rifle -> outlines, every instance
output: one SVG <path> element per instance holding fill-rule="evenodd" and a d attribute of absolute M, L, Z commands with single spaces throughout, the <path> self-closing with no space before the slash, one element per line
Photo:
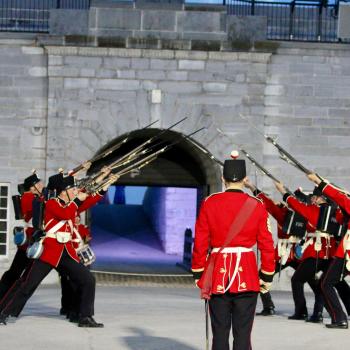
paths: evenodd
<path fill-rule="evenodd" d="M 241 114 L 239 114 L 240 117 L 246 121 L 249 125 L 249 126 L 253 128 L 261 135 L 266 139 L 266 141 L 274 145 L 277 149 L 280 155 L 281 159 L 292 165 L 303 172 L 308 175 L 309 174 L 310 174 L 314 172 L 308 169 L 304 166 L 294 157 L 281 146 L 276 142 L 276 140 L 269 136 L 263 133 L 247 118 Z"/>
<path fill-rule="evenodd" d="M 243 119 L 246 120 L 249 125 L 253 128 L 261 135 L 266 139 L 266 141 L 274 145 L 277 149 L 280 155 L 280 158 L 293 166 L 307 175 L 314 173 L 315 172 L 307 168 L 293 156 L 288 152 L 271 137 L 266 135 L 259 130 L 254 124 L 252 124 L 250 120 L 245 117 L 241 114 L 238 115 Z M 343 189 L 336 185 L 332 184 L 335 187 L 344 194 L 348 196 L 350 196 L 350 192 L 347 191 Z M 319 175 L 320 174 L 315 173 L 318 178 L 322 181 L 324 181 L 324 178 Z"/>
<path fill-rule="evenodd" d="M 128 132 L 125 138 L 116 144 L 112 146 L 107 148 L 106 150 L 90 159 L 91 160 L 87 161 L 92 163 L 105 157 L 112 153 L 119 148 L 128 141 L 131 132 Z M 80 164 L 80 165 L 76 167 L 69 172 L 71 176 L 72 175 L 76 174 L 78 172 L 83 169 L 83 164 Z M 140 129 L 142 130 L 146 129 L 158 122 L 160 120 L 157 120 Z"/>
<path fill-rule="evenodd" d="M 209 158 L 213 160 L 218 164 L 223 167 L 224 163 L 218 159 L 210 152 L 197 143 L 196 141 L 189 139 L 190 142 L 203 153 L 207 155 Z"/>
<path fill-rule="evenodd" d="M 112 176 L 114 175 L 122 176 L 127 174 L 137 169 L 138 170 L 152 162 L 158 158 L 158 156 L 182 141 L 190 138 L 190 137 L 206 128 L 203 127 L 187 135 L 183 135 L 178 139 L 156 151 L 139 160 L 138 160 L 118 171 L 112 172 Z M 101 189 L 105 186 L 116 181 L 112 178 L 112 182 L 110 178 L 105 179 L 104 181 L 98 184 L 94 183 L 87 185 L 86 188 L 89 193 L 96 192 Z"/>
<path fill-rule="evenodd" d="M 243 153 L 249 161 L 265 175 L 272 179 L 275 182 L 280 182 L 273 174 L 264 167 L 257 161 L 245 150 L 239 146 L 238 147 L 239 151 Z M 228 137 L 224 132 L 219 129 L 217 129 L 218 132 L 226 137 Z M 290 191 L 286 186 L 284 186 L 286 190 L 288 193 L 292 193 L 291 189 Z"/>
<path fill-rule="evenodd" d="M 187 119 L 185 116 L 184 118 L 168 127 L 168 128 L 161 131 L 157 134 L 151 137 L 138 146 L 119 158 L 108 165 L 111 169 L 118 168 L 129 163 L 139 157 L 149 152 L 147 146 L 164 134 L 180 123 Z M 88 186 L 95 182 L 95 181 L 101 173 L 99 169 L 99 171 L 84 178 L 79 181 L 79 187 L 83 187 Z"/>

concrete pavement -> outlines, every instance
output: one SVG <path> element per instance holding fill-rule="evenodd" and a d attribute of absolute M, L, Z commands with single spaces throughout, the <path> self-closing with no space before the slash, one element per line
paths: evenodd
<path fill-rule="evenodd" d="M 0 326 L 0 349 L 17 350 L 117 350 L 205 350 L 204 304 L 198 298 L 198 290 L 190 287 L 136 287 L 114 286 L 97 286 L 96 303 L 96 320 L 105 323 L 105 329 L 85 329 L 79 328 L 58 315 L 60 303 L 60 289 L 55 286 L 43 286 L 34 295 L 25 308 L 20 318 L 6 326 Z M 346 348 L 350 345 L 350 330 L 328 330 L 323 325 L 307 324 L 303 321 L 288 321 L 286 317 L 293 312 L 291 293 L 281 292 L 274 292 L 274 300 L 278 309 L 278 315 L 271 317 L 256 317 L 253 330 L 253 350 L 298 350 L 315 348 L 322 350 Z M 308 293 L 308 303 L 310 310 L 312 305 L 312 295 Z"/>

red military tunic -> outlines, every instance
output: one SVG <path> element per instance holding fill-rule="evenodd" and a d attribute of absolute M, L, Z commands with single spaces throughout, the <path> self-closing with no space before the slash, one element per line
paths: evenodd
<path fill-rule="evenodd" d="M 350 216 L 350 198 L 335 187 L 333 185 L 322 182 L 319 187 L 325 195 L 336 203 Z M 348 231 L 341 241 L 338 246 L 334 255 L 335 256 L 344 259 L 346 253 L 350 254 L 350 236 Z M 343 216 L 337 213 L 337 221 L 342 222 Z M 350 229 L 350 219 L 348 225 L 348 230 Z"/>
<path fill-rule="evenodd" d="M 73 201 L 65 204 L 58 198 L 48 200 L 45 209 L 45 231 L 47 232 L 62 220 L 66 222 L 56 231 L 63 232 L 68 232 L 73 236 L 74 221 L 76 216 L 83 211 L 86 210 L 95 204 L 102 198 L 101 194 L 97 194 L 90 196 L 79 206 Z M 60 261 L 64 248 L 66 249 L 71 258 L 78 262 L 80 261 L 76 253 L 74 246 L 74 242 L 71 240 L 65 243 L 60 243 L 53 237 L 45 237 L 43 242 L 44 250 L 39 259 L 55 267 L 57 267 Z"/>
<path fill-rule="evenodd" d="M 301 261 L 310 258 L 317 258 L 317 254 L 319 259 L 326 259 L 330 258 L 335 253 L 336 245 L 334 237 L 327 235 L 329 238 L 321 237 L 321 248 L 319 252 L 315 251 L 315 246 L 316 238 L 312 237 L 316 231 L 316 228 L 320 212 L 320 206 L 312 204 L 308 205 L 301 202 L 291 195 L 286 193 L 283 198 L 286 203 L 295 211 L 305 218 L 308 222 L 308 233 L 305 244 L 307 245 L 303 253 Z"/>
<path fill-rule="evenodd" d="M 79 225 L 75 225 L 75 228 L 79 234 L 80 238 L 82 239 L 82 243 L 84 244 L 88 243 L 91 239 L 91 233 L 89 229 L 86 225 L 80 224 Z M 80 243 L 79 240 L 78 242 L 79 238 L 74 231 L 73 240 L 73 244 L 75 249 L 79 248 Z"/>
<path fill-rule="evenodd" d="M 210 195 L 203 203 L 196 224 L 194 246 L 192 260 L 192 270 L 194 274 L 203 271 L 206 264 L 209 249 L 220 248 L 224 243 L 227 234 L 233 221 L 249 195 L 239 190 L 226 190 L 228 191 Z M 240 233 L 236 235 L 228 247 L 241 247 L 247 250 L 251 248 L 257 243 L 258 247 L 261 252 L 261 271 L 267 274 L 273 274 L 275 266 L 273 240 L 269 227 L 268 214 L 263 204 L 257 199 L 258 203 L 253 214 L 249 219 Z M 257 264 L 254 252 L 251 250 L 246 252 L 242 252 L 238 268 L 238 272 L 228 290 L 233 293 L 251 291 L 259 292 L 260 288 Z M 238 257 L 238 253 L 221 253 L 216 260 L 215 269 L 213 273 L 212 293 L 216 294 L 220 294 L 224 293 L 233 275 Z M 200 279 L 197 286 L 202 287 L 202 279 Z M 213 252 L 210 254 L 217 254 Z"/>
<path fill-rule="evenodd" d="M 279 243 L 286 243 L 291 237 L 283 232 L 282 228 L 288 212 L 288 208 L 285 206 L 281 206 L 277 204 L 264 193 L 262 191 L 256 196 L 263 201 L 268 212 L 274 217 L 277 222 L 277 232 L 278 242 L 275 248 L 275 260 L 280 263 L 281 258 L 280 245 Z M 288 257 L 285 263 L 288 263 L 296 259 L 294 252 L 295 243 L 292 243 Z"/>
<path fill-rule="evenodd" d="M 25 230 L 27 237 L 27 243 L 31 239 L 34 229 L 31 225 L 30 222 L 32 218 L 33 214 L 33 204 L 32 204 L 35 197 L 36 197 L 32 192 L 28 191 L 29 192 L 24 192 L 22 196 L 21 197 L 21 209 L 23 214 L 23 218 L 27 225 L 25 229 Z M 28 247 L 28 243 L 23 244 L 25 245 L 19 246 L 18 245 L 18 249 L 26 251 L 27 247 Z"/>

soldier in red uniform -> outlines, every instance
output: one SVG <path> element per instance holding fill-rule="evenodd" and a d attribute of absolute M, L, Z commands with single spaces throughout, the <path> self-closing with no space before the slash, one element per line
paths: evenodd
<path fill-rule="evenodd" d="M 347 329 L 348 325 L 347 316 L 344 312 L 335 289 L 336 287 L 346 309 L 348 314 L 350 313 L 350 287 L 343 278 L 350 272 L 350 235 L 349 230 L 350 226 L 350 222 L 349 218 L 350 214 L 350 198 L 338 188 L 322 180 L 315 174 L 311 174 L 307 177 L 318 185 L 318 189 L 325 195 L 332 200 L 337 203 L 344 212 L 343 218 L 339 219 L 344 221 L 345 227 L 348 231 L 344 233 L 343 237 L 340 242 L 327 270 L 322 277 L 321 282 L 321 289 L 330 313 L 332 321 L 331 324 L 326 325 L 327 328 L 332 328 Z M 342 293 L 339 292 L 339 283 L 342 287 Z"/>
<path fill-rule="evenodd" d="M 24 179 L 24 187 L 25 191 L 21 197 L 21 210 L 23 214 L 23 218 L 26 224 L 25 228 L 26 240 L 23 245 L 17 245 L 17 251 L 10 267 L 3 275 L 0 282 L 0 306 L 3 299 L 9 290 L 20 277 L 32 261 L 26 256 L 26 251 L 29 242 L 34 231 L 34 229 L 31 224 L 33 213 L 33 208 L 32 204 L 34 199 L 37 197 L 42 197 L 43 184 L 35 173 Z"/>
<path fill-rule="evenodd" d="M 223 175 L 226 191 L 209 196 L 202 204 L 196 224 L 194 246 L 192 260 L 192 271 L 198 286 L 202 289 L 206 283 L 204 269 L 211 260 L 215 261 L 211 287 L 211 297 L 209 301 L 213 339 L 213 350 L 229 350 L 229 335 L 232 327 L 234 340 L 233 350 L 246 350 L 251 349 L 250 335 L 254 319 L 257 297 L 261 288 L 268 288 L 272 280 L 275 266 L 273 240 L 269 227 L 268 214 L 263 204 L 260 200 L 250 196 L 242 191 L 246 175 L 245 164 L 244 160 L 226 160 L 224 164 Z M 256 262 L 256 258 L 252 248 L 256 243 L 261 253 L 261 268 L 259 273 Z M 230 234 L 233 225 L 237 217 L 244 218 L 239 224 L 244 225 L 235 235 Z M 249 218 L 239 211 L 248 203 L 253 204 L 254 208 Z M 227 236 L 235 236 L 226 246 L 224 242 Z M 208 251 L 210 255 L 207 262 Z"/>
<path fill-rule="evenodd" d="M 66 315 L 70 322 L 78 322 L 79 318 L 79 309 L 80 299 L 78 289 L 70 280 L 68 275 L 60 274 L 61 290 L 61 304 L 60 315 Z M 82 244 L 86 244 L 92 239 L 91 234 L 89 228 L 81 223 L 80 215 L 78 215 L 75 220 L 73 240 L 73 244 L 76 251 L 80 246 Z"/>
<path fill-rule="evenodd" d="M 277 222 L 277 233 L 278 241 L 275 248 L 275 274 L 288 267 L 296 269 L 299 263 L 299 259 L 295 256 L 294 252 L 295 244 L 299 242 L 300 238 L 292 234 L 288 235 L 282 230 L 289 210 L 286 206 L 281 203 L 276 203 L 263 192 L 257 189 L 249 180 L 245 182 L 245 186 L 251 190 L 256 197 L 262 200 L 269 214 L 273 216 Z M 264 316 L 275 315 L 275 307 L 270 292 L 264 290 L 260 295 L 264 309 L 256 315 Z M 294 192 L 297 196 L 300 191 L 298 190 Z"/>
<path fill-rule="evenodd" d="M 307 310 L 306 301 L 304 293 L 304 285 L 307 281 L 315 294 L 315 301 L 313 313 L 308 321 L 317 323 L 323 321 L 322 311 L 324 306 L 324 302 L 321 291 L 319 282 L 316 278 L 316 273 L 320 271 L 325 271 L 327 264 L 327 260 L 332 256 L 335 246 L 335 242 L 334 237 L 327 233 L 316 231 L 317 224 L 320 212 L 320 206 L 327 204 L 324 198 L 318 191 L 314 191 L 311 204 L 305 204 L 298 200 L 291 194 L 286 191 L 282 183 L 275 183 L 277 189 L 283 196 L 283 201 L 287 203 L 290 208 L 300 214 L 308 221 L 309 227 L 305 242 L 303 245 L 303 251 L 302 260 L 292 278 L 292 285 L 293 297 L 295 305 L 295 314 L 287 318 L 294 320 L 303 320 L 307 319 Z"/>
<path fill-rule="evenodd" d="M 3 309 L 0 315 L 0 323 L 6 324 L 6 320 L 9 315 L 17 316 L 14 311 L 20 309 L 27 301 L 41 282 L 53 268 L 60 272 L 67 274 L 76 285 L 78 285 L 81 292 L 81 297 L 79 327 L 103 327 L 103 324 L 96 322 L 93 317 L 94 312 L 95 280 L 92 274 L 85 266 L 80 263 L 72 242 L 73 224 L 75 218 L 81 211 L 85 210 L 98 201 L 101 197 L 100 195 L 88 196 L 82 192 L 77 192 L 73 176 L 65 176 L 61 182 L 58 191 L 58 198 L 51 199 L 47 201 L 45 211 L 45 228 L 46 234 L 43 240 L 43 249 L 42 253 L 38 259 L 34 261 L 26 277 L 21 283 L 20 287 L 14 296 Z"/>

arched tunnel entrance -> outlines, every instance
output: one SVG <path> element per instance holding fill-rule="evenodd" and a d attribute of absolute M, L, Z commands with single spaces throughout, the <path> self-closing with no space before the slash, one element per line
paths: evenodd
<path fill-rule="evenodd" d="M 93 239 L 91 244 L 96 256 L 96 260 L 93 266 L 94 271 L 132 273 L 185 273 L 176 263 L 181 263 L 183 259 L 185 229 L 190 228 L 194 233 L 194 226 L 200 202 L 207 195 L 211 192 L 219 190 L 221 185 L 221 171 L 219 166 L 198 147 L 203 147 L 192 140 L 184 139 L 173 147 L 160 155 L 157 159 L 141 169 L 121 177 L 116 184 L 110 187 L 104 199 L 90 211 L 90 221 Z M 127 135 L 123 135 L 115 139 L 103 148 L 101 152 L 128 137 L 126 142 L 110 155 L 95 163 L 90 170 L 91 173 L 125 154 L 152 137 L 159 134 L 163 130 L 155 129 L 135 130 Z M 172 143 L 184 135 L 177 132 L 169 131 L 157 138 L 157 142 Z"/>

